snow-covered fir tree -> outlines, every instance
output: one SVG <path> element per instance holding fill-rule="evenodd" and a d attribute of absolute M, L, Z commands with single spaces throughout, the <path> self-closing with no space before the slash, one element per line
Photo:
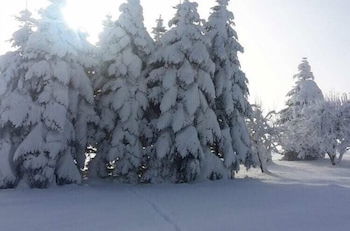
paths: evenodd
<path fill-rule="evenodd" d="M 30 125 L 35 116 L 36 108 L 30 96 L 30 91 L 24 86 L 25 74 L 28 68 L 27 60 L 23 56 L 23 52 L 29 37 L 30 37 L 35 22 L 28 10 L 25 10 L 19 13 L 21 15 L 15 18 L 20 22 L 20 29 L 15 32 L 11 40 L 12 46 L 15 50 L 7 53 L 0 57 L 0 188 L 6 188 L 15 186 L 19 177 L 18 173 L 14 164 L 13 159 L 14 153 L 19 144 L 23 139 L 24 132 Z"/>
<path fill-rule="evenodd" d="M 145 111 L 148 106 L 147 91 L 145 79 L 148 57 L 154 49 L 154 43 L 147 31 L 143 22 L 143 10 L 139 0 L 129 0 L 120 6 L 121 15 L 118 20 L 114 22 L 108 19 L 105 23 L 105 28 L 100 37 L 99 47 L 101 58 L 101 73 L 102 83 L 98 90 L 97 105 L 101 120 L 99 125 L 98 140 L 99 140 L 98 151 L 95 166 L 99 175 L 103 177 L 107 176 L 106 165 L 113 164 L 113 175 L 118 177 L 121 181 L 128 182 L 138 182 L 144 154 L 144 127 L 148 125 L 145 120 Z"/>
<path fill-rule="evenodd" d="M 279 123 L 283 130 L 283 135 L 281 141 L 282 146 L 284 150 L 284 155 L 287 160 L 304 159 L 316 159 L 324 156 L 320 148 L 321 127 L 319 126 L 321 122 L 321 119 L 316 119 L 314 115 L 321 115 L 322 106 L 320 106 L 324 101 L 324 97 L 322 92 L 314 80 L 314 76 L 311 71 L 311 67 L 306 57 L 302 61 L 298 68 L 300 72 L 293 77 L 296 79 L 296 84 L 292 90 L 288 94 L 287 108 L 281 111 Z M 309 140 L 305 138 L 309 136 Z"/>
<path fill-rule="evenodd" d="M 322 92 L 320 88 L 319 88 L 314 80 L 314 76 L 307 58 L 303 58 L 302 63 L 298 67 L 299 73 L 294 76 L 296 83 L 292 90 L 287 94 L 288 99 L 286 103 L 287 108 L 281 111 L 281 122 L 289 121 L 299 116 L 299 114 L 305 106 L 316 103 L 324 101 L 324 97 Z"/>
<path fill-rule="evenodd" d="M 154 27 L 152 28 L 152 32 L 154 36 L 155 43 L 159 45 L 160 41 L 161 41 L 161 37 L 163 36 L 166 31 L 166 29 L 163 22 L 165 21 L 163 20 L 161 14 L 158 19 L 156 21 L 156 27 Z"/>
<path fill-rule="evenodd" d="M 215 113 L 212 108 L 215 102 L 215 90 L 212 79 L 215 68 L 208 51 L 208 41 L 204 35 L 199 14 L 197 12 L 197 3 L 186 0 L 175 7 L 177 11 L 175 17 L 169 22 L 170 30 L 164 34 L 161 40 L 161 46 L 156 53 L 152 56 L 150 64 L 154 67 L 148 78 L 148 83 L 150 87 L 150 98 L 152 103 L 158 107 L 159 117 L 155 120 L 158 131 L 155 146 L 155 159 L 159 162 L 157 172 L 151 177 L 173 182 L 188 182 L 203 178 L 216 178 L 226 174 L 222 160 L 212 152 L 211 148 L 215 142 L 221 138 L 220 130 Z"/>
<path fill-rule="evenodd" d="M 215 64 L 215 72 L 214 81 L 216 92 L 216 101 L 215 112 L 218 118 L 223 136 L 221 140 L 217 145 L 218 152 L 224 157 L 225 165 L 233 171 L 238 171 L 240 163 L 244 163 L 248 167 L 253 164 L 250 148 L 250 139 L 245 120 L 249 115 L 251 111 L 250 105 L 247 99 L 249 92 L 247 85 L 248 81 L 245 75 L 240 68 L 240 63 L 238 59 L 238 52 L 244 52 L 243 47 L 239 44 L 237 34 L 233 27 L 234 25 L 234 14 L 227 9 L 230 0 L 217 0 L 217 6 L 212 8 L 212 12 L 206 25 L 206 34 L 211 41 L 211 51 L 210 49 L 211 58 Z"/>
<path fill-rule="evenodd" d="M 20 75 L 17 84 L 8 90 L 23 92 L 23 97 L 12 97 L 13 107 L 6 107 L 6 113 L 1 113 L 2 117 L 17 118 L 12 125 L 20 128 L 21 135 L 18 146 L 14 151 L 13 161 L 18 174 L 29 186 L 42 188 L 54 183 L 62 184 L 71 183 L 79 183 L 81 179 L 79 168 L 83 168 L 85 151 L 87 144 L 87 130 L 88 124 L 95 121 L 96 117 L 93 106 L 94 101 L 92 87 L 86 69 L 90 68 L 93 63 L 88 54 L 89 45 L 84 39 L 82 35 L 74 32 L 68 28 L 60 11 L 65 1 L 60 0 L 50 0 L 50 5 L 45 9 L 40 11 L 41 19 L 37 21 L 35 31 L 29 36 L 21 55 L 26 62 L 24 73 Z M 15 68 L 21 70 L 21 64 Z"/>
<path fill-rule="evenodd" d="M 101 51 L 100 46 L 96 47 L 97 59 L 97 64 L 96 73 L 92 81 L 95 94 L 95 99 L 96 103 L 95 105 L 95 109 L 99 115 L 100 120 L 93 128 L 89 130 L 94 138 L 94 143 L 88 151 L 92 155 L 88 161 L 88 178 L 92 179 L 95 178 L 103 177 L 103 178 L 108 176 L 107 169 L 108 163 L 107 159 L 106 152 L 102 150 L 108 142 L 105 138 L 106 138 L 106 134 L 102 128 L 100 127 L 102 123 L 101 116 L 101 105 L 99 100 L 101 96 L 103 85 L 109 80 L 106 78 L 104 78 L 102 73 L 105 71 L 106 65 L 101 65 L 101 58 L 103 54 Z M 103 31 L 100 35 L 100 41 L 104 37 L 110 33 L 114 26 L 114 22 L 111 15 L 107 15 L 104 21 L 102 22 L 103 26 Z M 99 152 L 97 156 L 97 146 L 99 150 Z"/>
<path fill-rule="evenodd" d="M 255 165 L 260 167 L 263 172 L 268 172 L 268 167 L 267 169 L 268 164 L 272 162 L 272 152 L 278 153 L 277 145 L 278 135 L 278 130 L 275 126 L 271 118 L 276 112 L 271 112 L 264 116 L 260 105 L 252 105 L 252 113 L 247 123 L 251 139 L 252 145 L 251 149 L 253 158 Z"/>

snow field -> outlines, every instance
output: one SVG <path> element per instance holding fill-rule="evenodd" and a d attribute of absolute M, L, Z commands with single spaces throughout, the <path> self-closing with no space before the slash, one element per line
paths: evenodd
<path fill-rule="evenodd" d="M 314 231 L 347 231 L 350 226 L 350 158 L 346 156 L 343 162 L 338 166 L 334 167 L 330 165 L 329 160 L 324 160 L 313 162 L 302 161 L 288 162 L 276 160 L 270 167 L 270 174 L 265 175 L 255 171 L 243 172 L 238 175 L 236 180 L 176 185 L 121 185 L 108 182 L 93 182 L 88 185 L 57 187 L 44 190 L 34 190 L 22 188 L 0 191 L 0 216 L 1 230 L 12 231 L 24 230 L 29 231 L 44 231 L 51 230 L 70 231 L 74 230 L 95 231 L 113 230 L 124 231 L 162 231 L 166 230 L 189 231 L 199 230 L 208 231 L 218 230 L 229 231 L 238 229 L 244 231 Z"/>

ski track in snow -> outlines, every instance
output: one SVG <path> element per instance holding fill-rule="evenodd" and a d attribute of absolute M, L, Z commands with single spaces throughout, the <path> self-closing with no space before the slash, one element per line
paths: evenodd
<path fill-rule="evenodd" d="M 133 189 L 130 189 L 130 193 L 131 192 L 137 196 L 142 198 L 151 206 L 154 211 L 158 214 L 168 223 L 173 226 L 175 231 L 182 231 L 178 224 L 170 218 L 170 216 L 158 205 L 154 202 L 148 198 L 144 196 L 144 195 Z"/>

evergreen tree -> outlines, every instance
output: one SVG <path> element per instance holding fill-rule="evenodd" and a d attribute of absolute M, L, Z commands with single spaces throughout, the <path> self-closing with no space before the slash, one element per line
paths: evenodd
<path fill-rule="evenodd" d="M 215 112 L 219 121 L 223 137 L 217 145 L 217 153 L 223 155 L 226 167 L 234 171 L 238 171 L 240 163 L 244 163 L 248 167 L 254 163 L 250 154 L 250 140 L 248 131 L 246 125 L 245 120 L 249 117 L 251 109 L 247 99 L 249 93 L 247 85 L 248 81 L 245 75 L 241 70 L 238 58 L 238 52 L 244 52 L 243 47 L 239 44 L 237 34 L 233 27 L 234 14 L 227 9 L 230 0 L 217 0 L 217 6 L 212 8 L 212 12 L 206 25 L 206 33 L 211 42 L 211 51 L 210 49 L 211 58 L 215 64 L 215 70 L 214 81 L 216 92 L 216 103 Z"/>
<path fill-rule="evenodd" d="M 298 68 L 300 72 L 293 77 L 296 79 L 296 85 L 288 94 L 287 108 L 281 111 L 279 123 L 283 130 L 283 135 L 281 141 L 284 152 L 284 157 L 289 160 L 302 159 L 315 159 L 323 157 L 325 153 L 322 150 L 320 144 L 322 136 L 320 115 L 322 114 L 322 103 L 324 102 L 324 98 L 322 92 L 314 80 L 314 76 L 311 71 L 311 67 L 306 58 L 304 58 Z"/>
<path fill-rule="evenodd" d="M 108 163 L 113 164 L 114 171 L 113 174 L 123 181 L 130 182 L 137 182 L 139 179 L 139 173 L 142 163 L 144 152 L 144 138 L 143 129 L 146 125 L 145 116 L 145 111 L 148 107 L 147 90 L 145 80 L 146 70 L 148 58 L 154 48 L 154 44 L 143 23 L 143 11 L 139 0 L 128 0 L 127 3 L 122 4 L 120 8 L 121 14 L 118 20 L 115 23 L 108 19 L 105 24 L 105 29 L 100 37 L 99 47 L 101 56 L 101 73 L 102 83 L 98 95 L 98 109 L 101 119 L 99 126 L 99 137 L 98 154 L 95 165 L 99 168 L 97 171 L 100 176 L 107 176 L 106 167 Z"/>
<path fill-rule="evenodd" d="M 299 73 L 294 76 L 296 83 L 292 90 L 287 94 L 288 99 L 286 103 L 287 108 L 281 111 L 281 123 L 283 123 L 292 120 L 297 117 L 298 117 L 304 107 L 308 105 L 324 101 L 324 97 L 322 92 L 320 88 L 319 88 L 314 80 L 314 76 L 307 58 L 303 58 L 302 63 L 298 67 Z"/>
<path fill-rule="evenodd" d="M 11 40 L 13 49 L 14 47 L 15 51 L 9 52 L 0 57 L 0 188 L 14 187 L 16 184 L 19 176 L 13 161 L 13 156 L 16 149 L 23 138 L 23 132 L 32 122 L 35 116 L 36 107 L 33 102 L 30 96 L 30 93 L 24 84 L 25 80 L 25 73 L 29 67 L 27 61 L 22 55 L 29 37 L 32 33 L 32 29 L 35 21 L 28 10 L 20 12 L 20 16 L 15 18 L 20 22 L 21 26 L 19 30 L 14 33 Z"/>
<path fill-rule="evenodd" d="M 25 61 L 25 68 L 16 86 L 7 89 L 14 92 L 23 92 L 23 98 L 13 97 L 13 108 L 6 107 L 7 113 L 1 113 L 3 117 L 12 117 L 17 116 L 18 120 L 12 126 L 20 128 L 19 132 L 22 136 L 14 152 L 13 160 L 21 178 L 32 187 L 46 187 L 55 182 L 59 184 L 74 183 L 79 183 L 81 179 L 79 168 L 83 167 L 87 138 L 87 125 L 97 119 L 93 109 L 93 93 L 90 81 L 86 70 L 91 67 L 93 63 L 88 54 L 88 44 L 81 35 L 67 28 L 60 10 L 65 1 L 60 0 L 50 0 L 51 4 L 45 9 L 40 12 L 41 18 L 36 24 L 36 30 L 29 36 L 23 51 L 22 56 Z M 21 70 L 21 65 L 16 65 L 17 69 Z"/>
<path fill-rule="evenodd" d="M 94 144 L 90 152 L 90 153 L 94 155 L 90 160 L 88 164 L 88 175 L 89 179 L 102 177 L 103 178 L 108 176 L 107 167 L 109 164 L 107 159 L 108 145 L 108 140 L 106 139 L 106 135 L 105 130 L 100 127 L 103 121 L 101 120 L 102 114 L 101 116 L 102 107 L 100 103 L 101 96 L 102 90 L 103 85 L 107 83 L 109 79 L 104 77 L 102 73 L 106 68 L 108 64 L 103 65 L 101 61 L 104 54 L 101 50 L 102 39 L 107 37 L 112 34 L 114 23 L 111 15 L 107 15 L 103 23 L 103 29 L 100 35 L 100 40 L 98 46 L 96 47 L 97 59 L 98 60 L 97 64 L 96 73 L 93 80 L 93 87 L 95 91 L 95 99 L 96 103 L 95 107 L 98 114 L 100 118 L 99 122 L 90 130 L 94 139 Z M 112 116 L 112 110 L 110 114 Z M 98 148 L 98 153 L 96 152 Z"/>
<path fill-rule="evenodd" d="M 203 29 L 197 9 L 197 4 L 187 0 L 176 6 L 176 16 L 169 22 L 170 30 L 164 34 L 161 40 L 161 46 L 151 59 L 150 65 L 154 67 L 149 76 L 148 81 L 150 88 L 149 96 L 153 104 L 157 106 L 160 116 L 155 120 L 158 131 L 155 146 L 155 158 L 159 168 L 155 177 L 174 182 L 189 182 L 200 178 L 215 177 L 210 170 L 214 166 L 218 166 L 219 174 L 225 174 L 221 160 L 213 154 L 210 148 L 214 142 L 220 139 L 220 130 L 215 113 L 212 109 L 215 100 L 215 91 L 212 79 L 214 72 L 214 65 L 211 60 L 207 49 L 208 41 L 203 34 Z"/>
<path fill-rule="evenodd" d="M 161 16 L 161 14 L 157 20 L 156 19 L 157 26 L 152 28 L 152 32 L 154 35 L 154 39 L 157 45 L 158 43 L 158 46 L 160 42 L 162 37 L 166 31 L 166 27 L 165 29 L 163 22 L 164 21 Z"/>

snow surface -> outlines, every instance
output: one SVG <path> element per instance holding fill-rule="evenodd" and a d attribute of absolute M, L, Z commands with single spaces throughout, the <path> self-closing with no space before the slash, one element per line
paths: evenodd
<path fill-rule="evenodd" d="M 329 160 L 288 162 L 275 159 L 275 163 L 270 166 L 271 175 L 263 175 L 257 169 L 247 172 L 243 171 L 239 174 L 236 180 L 177 185 L 122 185 L 106 182 L 80 186 L 69 186 L 52 188 L 45 190 L 31 190 L 22 188 L 0 191 L 0 230 L 13 231 L 25 230 L 30 231 L 44 231 L 51 230 L 70 231 L 74 230 L 95 231 L 113 230 L 124 231 L 172 231 L 214 230 L 227 231 L 237 230 L 244 231 L 314 231 L 348 231 L 350 226 L 350 155 L 346 155 L 342 163 L 335 167 L 330 164 Z"/>

